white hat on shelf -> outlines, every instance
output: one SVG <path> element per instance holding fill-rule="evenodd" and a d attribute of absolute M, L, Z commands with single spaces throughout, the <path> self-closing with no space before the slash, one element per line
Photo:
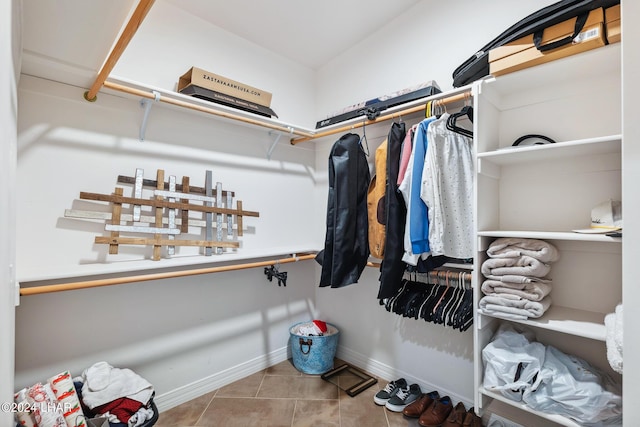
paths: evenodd
<path fill-rule="evenodd" d="M 591 223 L 590 228 L 572 230 L 575 232 L 589 234 L 602 234 L 622 230 L 622 212 L 621 201 L 607 200 L 596 205 L 591 212 Z"/>

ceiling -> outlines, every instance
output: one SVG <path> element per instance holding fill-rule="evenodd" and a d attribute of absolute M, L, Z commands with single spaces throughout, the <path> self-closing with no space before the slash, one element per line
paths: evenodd
<path fill-rule="evenodd" d="M 360 41 L 422 0 L 403 0 L 383 1 L 361 0 L 324 0 L 320 1 L 290 0 L 233 0 L 233 8 L 228 0 L 164 0 L 217 26 L 312 69 L 317 69 L 348 48 Z"/>
<path fill-rule="evenodd" d="M 353 46 L 422 0 L 406 0 L 380 1 L 373 6 L 371 0 L 325 0 L 321 2 L 297 0 L 185 0 L 156 0 L 156 4 L 164 1 L 223 29 L 312 69 L 317 69 L 349 47 Z M 23 0 L 23 73 L 77 84 L 95 77 L 128 17 L 138 0 L 57 0 L 53 1 Z"/>

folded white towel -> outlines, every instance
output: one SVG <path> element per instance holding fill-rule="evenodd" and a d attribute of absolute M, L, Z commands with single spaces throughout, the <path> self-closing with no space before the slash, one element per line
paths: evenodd
<path fill-rule="evenodd" d="M 496 280 L 500 280 L 497 276 L 510 275 L 536 277 L 544 277 L 550 272 L 550 265 L 542 262 L 535 258 L 525 255 L 513 258 L 489 258 L 482 263 L 481 270 L 482 274 L 487 278 Z"/>
<path fill-rule="evenodd" d="M 526 255 L 537 259 L 545 263 L 557 261 L 559 258 L 559 253 L 556 247 L 550 243 L 537 239 L 515 238 L 499 238 L 491 243 L 487 251 L 488 256 L 495 258 L 511 258 L 518 257 L 522 255 Z"/>
<path fill-rule="evenodd" d="M 150 383 L 129 369 L 124 369 L 114 368 L 106 362 L 97 362 L 83 372 L 82 401 L 91 409 L 113 401 L 119 398 L 126 397 L 141 402 L 144 406 L 148 403 L 153 393 L 153 388 Z"/>
<path fill-rule="evenodd" d="M 493 295 L 488 295 L 482 298 L 479 302 L 479 307 L 483 313 L 500 317 L 505 317 L 511 319 L 525 320 L 528 318 L 537 318 L 543 315 L 549 307 L 551 303 L 551 298 L 547 296 L 540 301 L 532 301 L 508 294 L 497 294 Z"/>
<path fill-rule="evenodd" d="M 509 294 L 533 301 L 540 301 L 550 293 L 552 288 L 548 281 L 544 282 L 537 281 L 526 283 L 515 283 L 488 279 L 484 281 L 481 287 L 482 292 L 486 295 L 495 294 Z"/>
<path fill-rule="evenodd" d="M 617 304 L 615 311 L 616 318 L 615 329 L 615 344 L 617 349 L 622 355 L 623 349 L 623 304 Z"/>
<path fill-rule="evenodd" d="M 607 358 L 612 369 L 621 374 L 623 373 L 623 363 L 622 340 L 623 336 L 622 329 L 622 306 L 621 304 L 616 307 L 615 312 L 607 314 L 604 319 L 606 330 L 606 348 Z"/>
<path fill-rule="evenodd" d="M 504 282 L 523 284 L 532 283 L 544 283 L 551 284 L 552 280 L 550 279 L 539 277 L 534 277 L 518 275 L 511 275 L 507 274 L 507 275 L 496 276 L 492 277 L 492 281 L 493 280 Z"/>

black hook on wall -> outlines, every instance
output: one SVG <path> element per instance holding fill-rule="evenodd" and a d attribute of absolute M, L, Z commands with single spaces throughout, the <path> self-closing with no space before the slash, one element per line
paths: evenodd
<path fill-rule="evenodd" d="M 274 276 L 276 278 L 279 286 L 286 286 L 287 272 L 280 272 L 277 265 L 273 265 L 264 268 L 264 273 L 269 281 L 273 281 Z"/>

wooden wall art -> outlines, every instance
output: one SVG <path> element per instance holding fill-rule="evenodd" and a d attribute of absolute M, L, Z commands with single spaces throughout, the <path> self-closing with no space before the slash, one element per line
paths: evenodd
<path fill-rule="evenodd" d="M 116 187 L 113 195 L 81 192 L 80 199 L 111 203 L 111 212 L 86 211 L 69 209 L 65 211 L 65 217 L 87 219 L 99 219 L 107 221 L 105 231 L 109 232 L 110 236 L 95 236 L 95 243 L 109 245 L 109 254 L 117 254 L 119 245 L 145 245 L 153 247 L 153 261 L 161 260 L 162 246 L 167 246 L 167 255 L 175 255 L 175 246 L 198 246 L 203 248 L 204 255 L 221 254 L 228 248 L 239 248 L 239 243 L 235 237 L 243 235 L 243 217 L 259 217 L 259 212 L 243 210 L 242 201 L 237 200 L 235 210 L 233 206 L 235 194 L 231 191 L 223 190 L 220 181 L 213 185 L 212 171 L 206 171 L 204 187 L 191 186 L 189 177 L 183 177 L 181 183 L 177 184 L 175 176 L 170 176 L 166 183 L 164 170 L 157 170 L 156 180 L 144 179 L 143 169 L 136 169 L 135 177 L 118 176 L 117 183 L 133 185 L 131 197 L 124 196 L 123 187 Z M 200 227 L 202 239 L 181 239 L 179 236 L 189 234 L 189 227 Z M 152 191 L 151 197 L 143 199 L 143 192 L 145 188 Z"/>

